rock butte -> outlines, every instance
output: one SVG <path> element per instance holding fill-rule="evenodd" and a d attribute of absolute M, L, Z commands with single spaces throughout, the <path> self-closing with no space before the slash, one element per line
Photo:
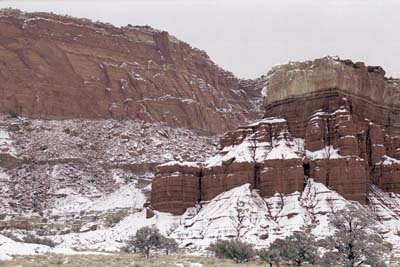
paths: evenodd
<path fill-rule="evenodd" d="M 324 184 L 349 199 L 365 204 L 368 200 L 370 184 L 374 184 L 385 191 L 400 192 L 400 80 L 385 78 L 385 71 L 379 67 L 368 67 L 361 63 L 327 57 L 312 61 L 291 63 L 276 67 L 268 73 L 262 92 L 264 96 L 264 119 L 225 134 L 220 141 L 221 150 L 218 155 L 197 166 L 177 162 L 158 166 L 153 182 L 152 197 L 152 207 L 158 210 L 181 214 L 189 207 L 211 199 L 220 193 L 249 182 L 264 197 L 270 197 L 276 193 L 285 194 L 297 191 L 302 192 L 309 177 Z"/>

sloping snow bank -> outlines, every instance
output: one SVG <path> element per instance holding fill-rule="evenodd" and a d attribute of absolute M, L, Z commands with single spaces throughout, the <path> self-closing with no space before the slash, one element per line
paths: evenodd
<path fill-rule="evenodd" d="M 61 189 L 64 191 L 57 191 L 58 195 L 62 193 L 67 196 L 64 198 L 59 198 L 54 202 L 52 210 L 53 214 L 64 214 L 69 212 L 90 211 L 105 211 L 120 208 L 124 208 L 141 209 L 146 201 L 146 199 L 141 189 L 137 188 L 136 183 L 132 183 L 123 185 L 118 189 L 110 194 L 104 196 L 93 200 L 90 198 L 82 195 L 69 188 Z"/>
<path fill-rule="evenodd" d="M 180 217 L 165 213 L 156 212 L 154 217 L 146 220 L 146 210 L 141 210 L 143 211 L 131 214 L 113 227 L 84 233 L 73 233 L 54 237 L 55 242 L 62 243 L 58 246 L 61 248 L 69 248 L 78 247 L 82 249 L 88 249 L 102 251 L 118 251 L 120 248 L 129 237 L 135 234 L 137 230 L 145 226 L 155 226 L 165 235 L 169 235 L 180 222 Z"/>
<path fill-rule="evenodd" d="M 334 211 L 341 209 L 347 204 L 352 204 L 335 192 L 331 191 L 322 184 L 317 183 L 310 179 L 303 193 L 296 192 L 291 194 L 285 195 L 277 193 L 271 198 L 262 198 L 257 191 L 250 189 L 250 185 L 246 184 L 221 194 L 202 207 L 198 212 L 193 208 L 188 210 L 182 217 L 182 224 L 171 235 L 184 245 L 191 244 L 196 247 L 203 248 L 217 239 L 226 238 L 239 238 L 260 247 L 265 247 L 278 238 L 283 238 L 307 226 L 316 236 L 323 237 L 333 233 L 333 229 L 328 228 L 328 216 Z"/>
<path fill-rule="evenodd" d="M 69 255 L 82 254 L 101 254 L 97 252 L 78 252 L 68 248 L 51 248 L 47 246 L 43 245 L 24 243 L 13 241 L 13 240 L 2 235 L 0 235 L 0 260 L 11 260 L 13 256 L 24 255 L 35 255 L 47 253 L 52 253 Z"/>
<path fill-rule="evenodd" d="M 309 179 L 304 191 L 285 195 L 278 193 L 269 198 L 262 198 L 256 190 L 251 190 L 249 184 L 242 185 L 219 195 L 207 203 L 189 209 L 181 216 L 174 216 L 170 214 L 157 212 L 153 218 L 147 219 L 145 210 L 131 214 L 113 227 L 84 233 L 74 233 L 55 237 L 55 241 L 60 243 L 59 248 L 71 248 L 76 247 L 101 251 L 117 251 L 129 237 L 135 234 L 137 230 L 144 226 L 155 226 L 165 235 L 173 237 L 180 243 L 181 247 L 191 248 L 195 251 L 202 251 L 212 242 L 218 239 L 237 238 L 254 244 L 258 247 L 265 247 L 278 238 L 284 238 L 301 229 L 307 229 L 320 238 L 332 234 L 334 230 L 329 225 L 329 217 L 332 213 L 342 209 L 347 205 L 354 205 L 369 212 L 373 221 L 377 214 L 384 219 L 376 221 L 377 229 L 387 241 L 394 241 L 400 245 L 400 240 L 394 233 L 400 226 L 400 218 L 397 214 L 393 214 L 391 206 L 400 201 L 400 197 L 393 203 L 377 201 L 383 197 L 376 197 L 369 207 L 347 200 L 322 184 Z M 379 190 L 378 194 L 386 194 Z M 390 197 L 385 195 L 384 200 Z"/>

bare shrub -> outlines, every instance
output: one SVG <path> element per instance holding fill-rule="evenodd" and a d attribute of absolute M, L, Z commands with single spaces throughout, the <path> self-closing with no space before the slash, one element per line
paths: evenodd
<path fill-rule="evenodd" d="M 48 238 L 43 237 L 39 237 L 32 234 L 28 234 L 28 235 L 24 237 L 22 241 L 26 243 L 30 243 L 43 245 L 48 246 L 53 248 L 54 247 L 57 245 L 54 241 Z"/>
<path fill-rule="evenodd" d="M 248 243 L 237 240 L 219 240 L 214 243 L 210 245 L 209 250 L 215 253 L 215 256 L 219 258 L 224 258 L 231 259 L 238 263 L 242 263 L 247 262 L 253 259 L 256 255 L 255 251 L 252 245 Z"/>

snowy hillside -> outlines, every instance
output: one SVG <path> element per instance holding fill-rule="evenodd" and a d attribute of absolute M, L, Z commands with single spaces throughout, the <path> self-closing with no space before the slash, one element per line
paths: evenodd
<path fill-rule="evenodd" d="M 0 183 L 4 184 L 0 198 L 0 213 L 21 213 L 42 212 L 46 210 L 52 210 L 56 213 L 65 212 L 69 210 L 74 211 L 69 206 L 75 205 L 77 210 L 86 210 L 90 205 L 97 206 L 98 201 L 105 201 L 103 197 L 118 190 L 132 191 L 126 194 L 134 195 L 135 191 L 128 189 L 135 186 L 148 192 L 154 167 L 158 164 L 173 160 L 190 160 L 194 161 L 203 160 L 215 151 L 214 138 L 200 135 L 187 129 L 173 128 L 160 124 L 152 124 L 136 121 L 96 120 L 98 121 L 78 120 L 50 121 L 44 120 L 11 119 L 4 116 L 0 118 L 0 150 L 0 154 L 8 157 L 0 161 Z M 125 207 L 129 206 L 125 200 L 125 204 L 114 204 Z M 7 170 L 1 167 L 9 167 L 13 169 Z M 15 165 L 12 160 L 19 161 Z"/>
<path fill-rule="evenodd" d="M 388 241 L 400 244 L 400 240 L 397 231 L 400 219 L 394 215 L 392 211 L 388 210 L 380 203 L 372 203 L 368 206 L 361 206 L 357 203 L 348 201 L 336 193 L 330 190 L 321 184 L 309 179 L 306 189 L 302 194 L 296 192 L 288 195 L 277 194 L 270 198 L 261 198 L 256 190 L 250 190 L 248 184 L 235 188 L 218 196 L 209 202 L 204 204 L 200 207 L 189 209 L 183 216 L 174 216 L 164 213 L 157 212 L 153 218 L 147 219 L 145 210 L 134 212 L 128 215 L 113 227 L 100 229 L 88 232 L 59 235 L 52 237 L 58 244 L 58 248 L 66 249 L 75 248 L 105 251 L 115 251 L 123 245 L 123 241 L 135 233 L 137 229 L 146 226 L 155 225 L 163 233 L 177 239 L 182 247 L 186 247 L 191 251 L 203 250 L 212 242 L 220 238 L 234 238 L 239 237 L 260 247 L 267 246 L 276 239 L 288 236 L 294 231 L 306 228 L 320 238 L 333 233 L 333 229 L 329 229 L 328 222 L 329 215 L 341 209 L 346 205 L 350 204 L 365 209 L 376 222 L 379 233 Z M 398 196 L 393 197 L 381 195 L 380 202 L 393 201 L 400 201 Z M 396 244 L 395 250 L 400 249 Z M 118 198 L 123 196 L 122 192 Z"/>
<path fill-rule="evenodd" d="M 381 191 L 376 186 L 371 186 L 368 194 L 369 204 L 365 206 L 348 200 L 324 185 L 308 177 L 304 191 L 287 194 L 276 193 L 271 197 L 262 198 L 258 190 L 252 190 L 248 183 L 223 193 L 208 201 L 204 201 L 189 209 L 181 216 L 158 212 L 151 218 L 147 218 L 145 205 L 151 188 L 152 171 L 148 165 L 174 160 L 202 161 L 208 157 L 205 165 L 217 166 L 233 157 L 238 161 L 254 161 L 252 151 L 253 139 L 257 138 L 257 134 L 250 135 L 239 145 L 226 147 L 218 154 L 210 159 L 214 149 L 212 138 L 197 135 L 187 130 L 130 122 L 104 121 L 23 121 L 12 124 L 9 120 L 9 127 L 3 130 L 3 146 L 8 146 L 6 152 L 17 158 L 28 158 L 32 163 L 24 165 L 15 172 L 0 168 L 0 178 L 2 194 L 0 198 L 0 208 L 4 219 L 18 220 L 23 219 L 29 222 L 30 228 L 16 230 L 4 229 L 0 234 L 2 245 L 0 258 L 5 259 L 15 254 L 28 254 L 48 252 L 77 253 L 72 249 L 100 251 L 118 251 L 127 239 L 143 226 L 155 225 L 164 234 L 176 239 L 181 246 L 192 252 L 203 251 L 211 242 L 221 238 L 238 238 L 253 243 L 259 247 L 265 247 L 278 238 L 283 238 L 300 229 L 306 228 L 320 238 L 333 233 L 328 224 L 329 215 L 349 204 L 365 209 L 376 222 L 377 230 L 387 242 L 393 243 L 395 252 L 400 250 L 399 228 L 400 224 L 400 195 Z M 323 152 L 310 152 L 304 149 L 304 140 L 291 137 L 283 130 L 268 142 L 258 143 L 255 149 L 255 160 L 310 157 L 323 158 Z M 18 242 L 18 238 L 29 232 L 52 239 L 56 244 L 55 248 Z M 18 212 L 20 207 L 28 205 L 41 199 L 31 212 Z M 130 147 L 146 151 L 137 157 L 130 153 Z M 177 155 L 186 155 L 184 159 Z M 39 199 L 40 193 L 45 198 Z"/>
<path fill-rule="evenodd" d="M 201 161 L 215 153 L 214 136 L 204 136 L 187 129 L 173 128 L 160 124 L 152 124 L 139 121 L 95 120 L 69 120 L 59 121 L 20 119 L 13 119 L 0 115 L 0 234 L 2 241 L 0 258 L 6 258 L 13 254 L 29 254 L 48 251 L 72 254 L 71 248 L 82 248 L 94 246 L 102 250 L 114 250 L 121 245 L 120 239 L 126 238 L 126 231 L 121 231 L 118 235 L 114 235 L 116 225 L 125 219 L 125 229 L 132 228 L 131 232 L 135 230 L 130 219 L 146 224 L 144 204 L 149 200 L 154 166 L 172 160 L 183 160 Z M 68 249 L 60 250 L 19 242 L 28 232 L 38 236 L 49 236 Z M 94 238 L 80 244 L 80 235 Z M 63 242 L 64 236 L 70 238 L 69 242 Z M 76 243 L 74 235 L 79 239 Z"/>

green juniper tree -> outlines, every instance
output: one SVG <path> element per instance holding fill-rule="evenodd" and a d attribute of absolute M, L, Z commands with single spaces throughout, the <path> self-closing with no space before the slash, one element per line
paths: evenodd
<path fill-rule="evenodd" d="M 163 244 L 163 240 L 165 239 L 156 227 L 147 227 L 147 226 L 140 229 L 136 232 L 135 236 L 130 237 L 126 244 L 122 249 L 123 251 L 128 252 L 140 252 L 144 254 L 146 258 L 150 257 L 150 253 L 151 249 L 162 248 Z"/>
<path fill-rule="evenodd" d="M 323 266 L 342 266 L 346 267 L 367 266 L 381 267 L 386 266 L 384 262 L 384 251 L 383 240 L 379 235 L 375 233 L 373 226 L 373 221 L 362 208 L 356 208 L 353 206 L 348 205 L 344 210 L 334 213 L 329 224 L 335 228 L 335 234 L 323 241 L 323 245 L 327 251 L 324 255 L 322 262 Z"/>
<path fill-rule="evenodd" d="M 283 240 L 277 240 L 274 244 L 275 249 L 280 250 L 280 257 L 284 260 L 292 263 L 297 266 L 300 266 L 304 263 L 308 263 L 313 264 L 319 262 L 319 256 L 317 243 L 315 237 L 311 234 L 306 233 L 302 231 L 298 231 L 293 233 L 292 235 L 288 237 Z"/>

